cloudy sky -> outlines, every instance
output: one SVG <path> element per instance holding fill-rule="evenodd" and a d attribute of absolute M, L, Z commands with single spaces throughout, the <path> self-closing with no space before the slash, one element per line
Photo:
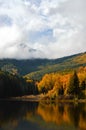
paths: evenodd
<path fill-rule="evenodd" d="M 86 0 L 0 0 L 0 58 L 16 58 L 20 59 L 25 58 L 25 59 L 30 58 L 56 58 L 65 56 L 77 53 L 86 51 L 86 42 L 85 38 L 86 34 Z"/>

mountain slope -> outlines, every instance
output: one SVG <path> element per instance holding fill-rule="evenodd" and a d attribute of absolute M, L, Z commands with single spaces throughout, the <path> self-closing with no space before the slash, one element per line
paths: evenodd
<path fill-rule="evenodd" d="M 31 78 L 32 79 L 36 79 L 34 80 L 39 79 L 43 76 L 43 75 L 47 73 L 58 72 L 62 72 L 69 71 L 73 69 L 75 69 L 82 66 L 86 66 L 86 52 L 84 53 L 82 53 L 66 57 L 60 58 L 61 59 L 57 59 L 51 62 L 54 64 L 50 64 L 49 66 L 49 64 L 41 69 L 41 70 L 30 73 L 24 77 L 28 78 L 27 79 Z"/>
<path fill-rule="evenodd" d="M 17 69 L 20 75 L 26 75 L 25 77 L 29 78 L 27 79 L 31 78 L 36 79 L 40 79 L 44 74 L 54 72 L 59 72 L 72 69 L 72 68 L 76 68 L 82 66 L 86 66 L 86 52 L 82 53 L 81 53 L 70 56 L 65 57 L 56 59 L 30 59 L 24 60 L 8 59 L 1 59 L 0 62 L 0 67 L 1 69 L 7 71 L 8 69 L 8 71 L 13 68 Z"/>

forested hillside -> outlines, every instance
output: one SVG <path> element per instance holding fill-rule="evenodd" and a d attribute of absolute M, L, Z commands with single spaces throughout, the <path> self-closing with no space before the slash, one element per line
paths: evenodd
<path fill-rule="evenodd" d="M 44 74 L 54 72 L 58 72 L 71 70 L 71 69 L 80 67 L 81 66 L 86 66 L 86 52 L 84 53 L 82 53 L 74 55 L 61 58 L 57 59 L 30 59 L 24 60 L 8 59 L 1 59 L 0 62 L 0 69 L 3 71 L 11 72 L 12 73 L 18 73 L 20 75 L 27 75 L 25 76 L 29 79 L 41 79 Z"/>
<path fill-rule="evenodd" d="M 19 60 L 7 59 L 0 60 L 0 69 L 1 67 L 0 74 L 0 98 L 11 97 L 26 95 L 33 94 L 37 94 L 42 93 L 48 95 L 48 97 L 58 97 L 58 95 L 64 95 L 62 96 L 69 95 L 78 95 L 79 98 L 84 98 L 86 95 L 86 53 L 81 53 L 79 54 L 78 54 L 70 56 L 52 60 L 46 59 Z"/>
<path fill-rule="evenodd" d="M 48 62 L 47 65 L 41 67 L 41 70 L 40 70 L 33 72 L 30 73 L 25 76 L 27 79 L 40 80 L 44 75 L 48 73 L 58 72 L 62 73 L 60 72 L 65 73 L 66 71 L 66 73 L 71 71 L 74 70 L 79 69 L 77 68 L 84 66 L 82 67 L 86 66 L 86 52 L 84 53 L 82 53 L 66 57 L 61 58 L 59 59 L 51 60 L 51 62 Z"/>

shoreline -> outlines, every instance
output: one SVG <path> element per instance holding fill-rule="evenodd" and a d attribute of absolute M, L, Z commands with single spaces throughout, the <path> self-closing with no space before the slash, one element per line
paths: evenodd
<path fill-rule="evenodd" d="M 30 96 L 25 95 L 27 96 L 15 97 L 5 98 L 1 98 L 0 101 L 30 101 L 37 102 L 35 101 L 39 102 L 42 101 L 40 102 L 51 103 L 55 103 L 53 102 L 57 103 L 60 102 L 65 103 L 63 102 L 68 103 L 66 102 L 73 103 L 86 103 L 86 99 L 76 99 L 78 100 L 72 99 L 44 99 L 45 96 L 43 95 L 28 95 Z"/>

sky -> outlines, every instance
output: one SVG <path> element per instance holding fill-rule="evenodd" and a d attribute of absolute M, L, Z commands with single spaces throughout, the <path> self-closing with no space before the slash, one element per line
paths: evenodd
<path fill-rule="evenodd" d="M 14 58 L 18 59 L 39 58 L 46 58 L 53 59 L 62 57 L 86 51 L 86 42 L 85 38 L 86 34 L 86 0 L 0 0 L 0 58 Z"/>

